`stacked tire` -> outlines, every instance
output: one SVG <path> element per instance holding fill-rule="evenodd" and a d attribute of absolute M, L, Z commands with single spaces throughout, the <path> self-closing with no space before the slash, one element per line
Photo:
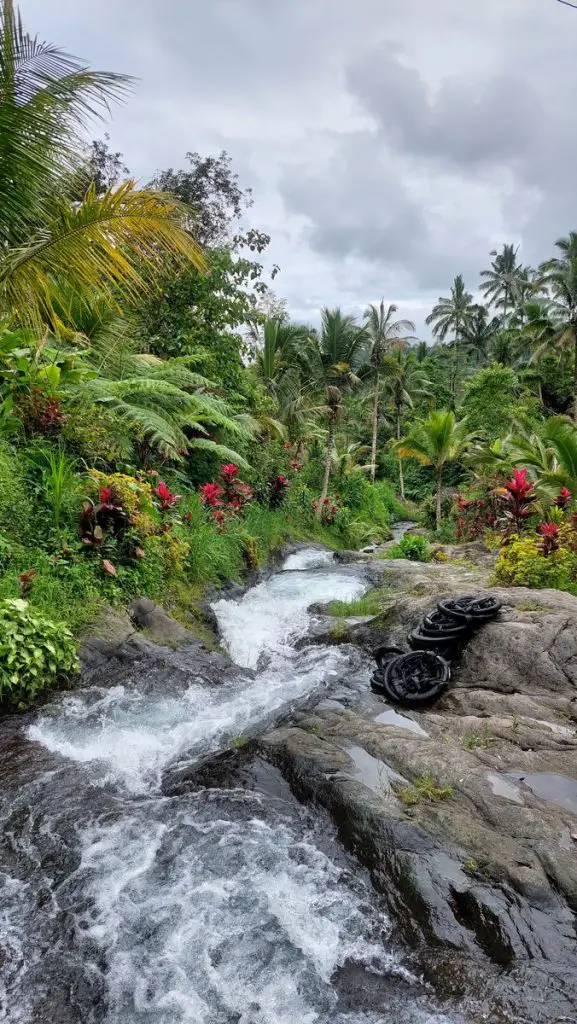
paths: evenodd
<path fill-rule="evenodd" d="M 446 688 L 450 679 L 450 665 L 460 652 L 475 630 L 498 615 L 502 604 L 497 599 L 489 595 L 445 599 L 438 602 L 437 609 L 425 616 L 419 625 L 408 636 L 409 652 L 395 646 L 379 647 L 373 654 L 378 665 L 371 678 L 371 689 L 394 703 L 414 708 L 430 705 L 440 697 Z"/>

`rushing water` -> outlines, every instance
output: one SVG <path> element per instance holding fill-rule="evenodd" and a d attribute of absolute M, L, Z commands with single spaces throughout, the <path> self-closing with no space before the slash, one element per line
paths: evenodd
<path fill-rule="evenodd" d="M 390 944 L 390 927 L 380 902 L 362 873 L 339 847 L 324 816 L 298 804 L 275 772 L 253 759 L 229 784 L 193 785 L 179 795 L 167 795 L 163 782 L 175 767 L 189 767 L 230 746 L 234 736 L 255 734 L 347 671 L 347 649 L 313 647 L 299 651 L 293 645 L 308 629 L 307 607 L 313 602 L 356 597 L 366 588 L 359 567 L 337 565 L 328 553 L 308 550 L 289 557 L 282 570 L 238 601 L 219 601 L 214 608 L 232 659 L 251 670 L 219 686 L 210 685 L 193 670 L 178 684 L 167 678 L 166 690 L 150 684 L 145 672 L 111 688 L 93 687 L 56 701 L 26 727 L 8 720 L 2 739 L 0 865 L 1 1020 L 22 1024 L 292 1024 L 420 1024 L 445 1021 L 430 1009 L 420 987 Z"/>

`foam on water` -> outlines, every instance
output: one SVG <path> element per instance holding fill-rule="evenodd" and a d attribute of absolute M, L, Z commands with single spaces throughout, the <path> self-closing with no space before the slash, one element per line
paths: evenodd
<path fill-rule="evenodd" d="M 80 924 L 86 937 L 106 944 L 111 965 L 108 981 L 110 1000 L 108 1024 L 140 1024 L 151 1019 L 157 1024 L 223 1024 L 232 1020 L 254 1024 L 333 1024 L 337 999 L 332 977 L 349 962 L 362 964 L 371 972 L 396 974 L 409 984 L 415 980 L 383 947 L 389 923 L 366 904 L 364 887 L 337 867 L 319 848 L 313 826 L 284 818 L 281 811 L 273 822 L 266 820 L 257 796 L 238 791 L 222 794 L 218 791 L 186 801 L 149 803 L 130 822 L 120 822 L 87 835 L 80 870 L 92 907 Z M 403 999 L 397 1014 L 392 1005 L 385 1014 L 342 1014 L 342 1024 L 416 1021 Z"/>
<path fill-rule="evenodd" d="M 51 751 L 80 762 L 94 762 L 96 775 L 104 782 L 121 781 L 132 793 L 142 793 L 159 786 L 164 769 L 185 752 L 191 757 L 206 754 L 240 735 L 246 736 L 257 727 L 264 728 L 279 712 L 323 685 L 346 661 L 338 648 L 316 648 L 298 654 L 293 651 L 290 659 L 275 658 L 255 679 L 210 688 L 199 683 L 192 685 L 179 697 L 145 693 L 122 686 L 104 691 L 98 699 L 82 694 L 64 698 L 61 715 L 42 715 L 29 729 L 29 737 L 42 743 Z"/>
<path fill-rule="evenodd" d="M 349 566 L 336 566 L 330 553 L 306 549 L 291 556 L 286 560 L 283 571 L 249 591 L 240 601 L 219 601 L 213 605 L 220 629 L 231 657 L 238 665 L 255 668 L 262 654 L 278 653 L 286 655 L 290 643 L 306 633 L 309 623 L 307 609 L 310 605 L 335 600 L 347 601 L 359 597 L 368 587 L 361 575 Z"/>

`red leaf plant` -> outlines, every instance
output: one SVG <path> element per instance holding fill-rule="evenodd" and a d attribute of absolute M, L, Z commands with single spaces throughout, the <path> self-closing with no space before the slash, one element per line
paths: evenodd
<path fill-rule="evenodd" d="M 571 503 L 572 495 L 571 491 L 566 487 L 563 487 L 560 491 L 556 498 L 554 499 L 553 504 L 561 510 L 565 510 L 569 505 Z"/>
<path fill-rule="evenodd" d="M 253 498 L 252 488 L 238 478 L 239 468 L 233 464 L 223 464 L 220 470 L 220 481 L 207 483 L 201 486 L 200 491 L 201 502 L 210 509 L 213 519 L 222 527 L 225 522 L 226 514 L 233 516 L 240 516 Z"/>
<path fill-rule="evenodd" d="M 330 526 L 334 523 L 339 508 L 329 496 L 323 500 L 320 518 L 321 525 Z M 314 499 L 311 504 L 312 511 L 315 517 L 318 515 L 320 505 L 320 501 L 318 499 Z"/>
<path fill-rule="evenodd" d="M 155 489 L 152 490 L 159 502 L 161 514 L 173 509 L 181 499 L 181 496 L 170 491 L 170 490 L 164 481 L 160 481 Z"/>
<path fill-rule="evenodd" d="M 36 568 L 32 568 L 19 574 L 19 590 L 23 597 L 27 595 L 31 592 L 34 577 L 38 574 Z"/>
<path fill-rule="evenodd" d="M 507 533 L 514 529 L 519 535 L 532 513 L 532 504 L 536 499 L 533 482 L 527 479 L 528 469 L 515 469 L 511 480 L 505 482 L 502 498 L 504 516 L 508 524 Z"/>
<path fill-rule="evenodd" d="M 278 474 L 269 481 L 269 508 L 274 509 L 280 507 L 290 485 L 288 478 L 282 474 Z"/>
<path fill-rule="evenodd" d="M 550 522 L 540 522 L 538 529 L 542 539 L 542 552 L 546 557 L 558 549 L 560 541 L 560 532 L 557 524 Z"/>

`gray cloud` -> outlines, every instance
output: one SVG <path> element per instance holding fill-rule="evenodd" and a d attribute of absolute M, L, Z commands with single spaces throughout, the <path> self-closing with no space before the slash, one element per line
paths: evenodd
<path fill-rule="evenodd" d="M 532 150 L 533 143 L 533 126 L 543 115 L 539 98 L 531 86 L 507 73 L 479 81 L 467 81 L 455 75 L 443 80 L 436 92 L 431 89 L 416 68 L 407 66 L 390 46 L 384 45 L 357 59 L 348 69 L 347 81 L 352 92 L 374 118 L 379 132 L 396 149 L 419 156 L 434 157 L 467 170 L 471 165 L 481 167 L 499 162 L 516 163 Z"/>
<path fill-rule="evenodd" d="M 294 313 L 313 320 L 319 305 L 339 303 L 358 312 L 383 294 L 422 324 L 427 307 L 461 270 L 472 287 L 491 249 L 505 241 L 519 242 L 524 260 L 535 262 L 549 254 L 554 239 L 577 225 L 574 200 L 577 135 L 574 129 L 574 97 L 577 93 L 577 13 L 551 0 L 434 0 L 355 0 L 163 0 L 102 0 L 92 5 L 73 0 L 20 0 L 24 19 L 31 30 L 86 58 L 92 66 L 129 72 L 141 79 L 133 99 L 113 116 L 111 139 L 133 171 L 145 181 L 156 168 L 182 165 L 186 149 L 210 152 L 226 147 L 255 195 L 254 221 L 273 236 L 269 260 L 282 266 L 275 287 L 288 297 Z"/>

